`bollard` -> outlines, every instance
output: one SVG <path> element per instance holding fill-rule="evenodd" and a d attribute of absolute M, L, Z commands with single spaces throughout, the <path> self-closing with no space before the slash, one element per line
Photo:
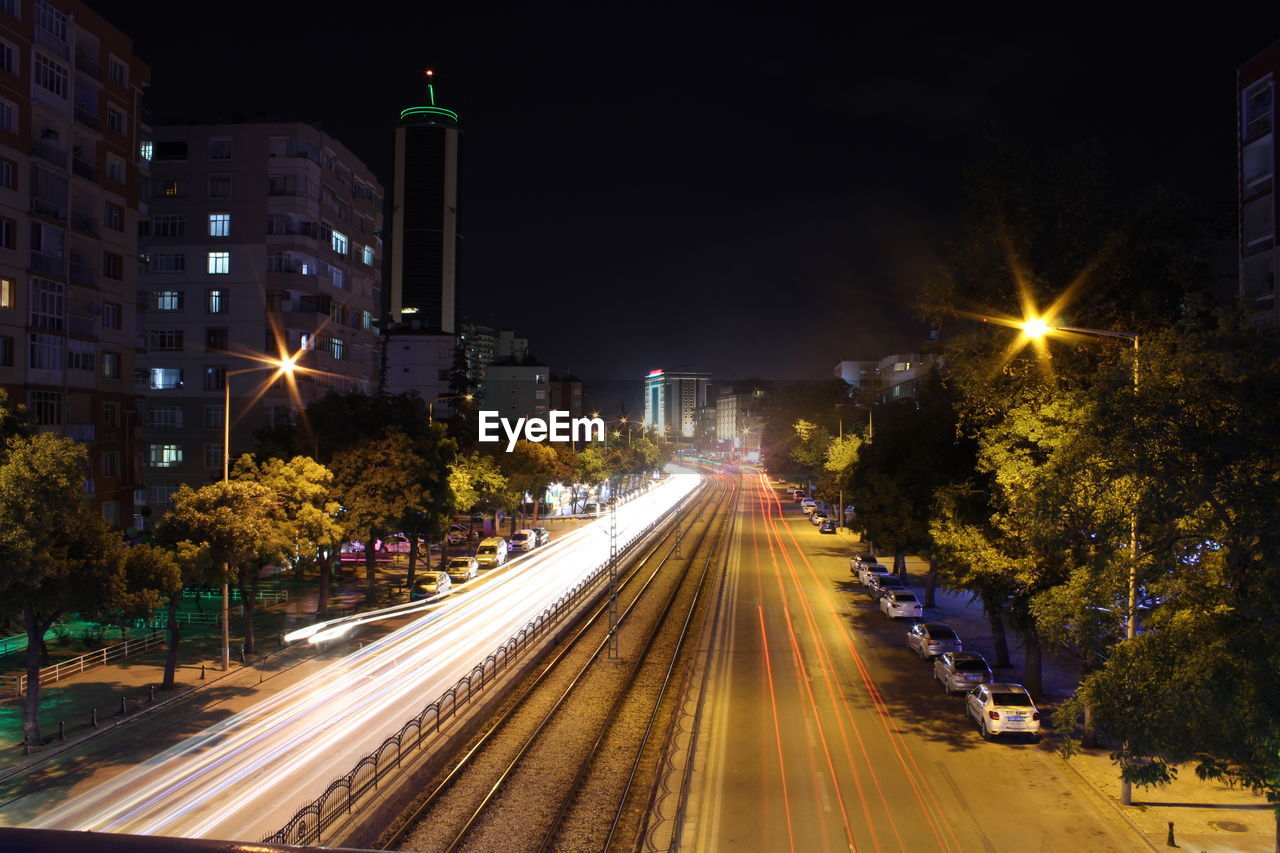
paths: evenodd
<path fill-rule="evenodd" d="M 120 696 L 120 714 L 124 716 L 127 712 L 127 701 L 125 696 Z"/>
<path fill-rule="evenodd" d="M 206 676 L 205 671 L 205 665 L 203 664 L 202 663 L 201 668 L 200 680 L 205 680 Z"/>
<path fill-rule="evenodd" d="M 240 660 L 243 665 L 246 661 L 245 654 L 245 650 L 243 645 L 241 645 L 240 650 Z"/>
<path fill-rule="evenodd" d="M 65 721 L 59 720 L 59 730 L 58 737 L 59 741 L 65 741 Z"/>
<path fill-rule="evenodd" d="M 155 685 L 149 685 L 148 702 L 154 702 L 155 696 Z"/>
<path fill-rule="evenodd" d="M 1167 846 L 1170 847 L 1177 848 L 1178 846 L 1175 840 L 1174 825 L 1174 821 L 1168 821 L 1168 829 Z"/>
<path fill-rule="evenodd" d="M 98 725 L 98 715 L 97 708 L 93 707 L 91 710 L 91 726 L 96 728 Z"/>

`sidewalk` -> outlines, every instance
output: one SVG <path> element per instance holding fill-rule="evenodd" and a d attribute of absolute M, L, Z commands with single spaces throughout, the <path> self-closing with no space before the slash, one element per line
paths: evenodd
<path fill-rule="evenodd" d="M 1106 749 L 1086 750 L 1066 760 L 1058 753 L 1059 742 L 1050 729 L 1040 748 L 1066 766 L 1156 850 L 1168 849 L 1169 823 L 1173 824 L 1176 845 L 1183 850 L 1211 853 L 1275 853 L 1275 820 L 1273 808 L 1263 798 L 1219 784 L 1198 780 L 1191 765 L 1180 767 L 1177 781 L 1162 788 L 1133 788 L 1133 806 L 1119 805 L 1119 774 Z M 994 660 L 994 645 L 987 617 L 968 594 L 939 588 L 936 592 L 936 607 L 926 611 L 925 620 L 949 623 L 963 639 L 965 649 L 981 653 L 990 661 Z M 1053 710 L 1072 693 L 1079 679 L 1078 663 L 1046 652 L 1041 663 L 1046 694 L 1036 702 L 1050 720 Z M 1012 667 L 994 670 L 996 680 L 1022 682 L 1026 659 L 1015 632 L 1007 630 Z M 922 596 L 927 583 L 928 563 L 917 557 L 906 557 L 911 584 Z M 843 537 L 853 553 L 866 550 L 853 536 Z M 892 555 L 880 555 L 881 562 L 891 565 Z"/>

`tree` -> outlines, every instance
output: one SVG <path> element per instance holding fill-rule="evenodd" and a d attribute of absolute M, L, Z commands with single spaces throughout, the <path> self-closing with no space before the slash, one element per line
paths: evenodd
<path fill-rule="evenodd" d="M 124 548 L 125 593 L 122 603 L 122 611 L 127 616 L 150 618 L 162 604 L 168 604 L 166 626 L 168 644 L 162 689 L 173 689 L 180 634 L 180 630 L 176 616 L 177 604 L 184 586 L 184 574 L 183 561 L 175 551 L 158 545 L 143 543 Z"/>
<path fill-rule="evenodd" d="M 382 438 L 366 440 L 334 456 L 330 466 L 334 474 L 334 488 L 341 506 L 340 519 L 347 537 L 363 539 L 366 565 L 366 603 L 373 604 L 376 596 L 376 542 L 395 532 L 407 512 L 428 512 L 429 495 L 422 485 L 420 475 L 424 460 L 415 453 L 413 443 L 405 433 L 392 427 Z"/>
<path fill-rule="evenodd" d="M 127 590 L 121 538 L 86 504 L 84 487 L 88 458 L 83 444 L 42 432 L 32 436 L 9 436 L 0 457 L 0 599 L 5 609 L 21 615 L 28 640 L 26 659 L 27 685 L 23 703 L 24 727 L 27 744 L 41 743 L 38 715 L 40 690 L 40 658 L 45 633 L 59 617 L 71 610 L 87 618 L 107 615 L 124 605 Z"/>
<path fill-rule="evenodd" d="M 420 541 L 441 542 L 442 565 L 448 554 L 447 534 L 456 506 L 449 478 L 450 467 L 457 458 L 458 444 L 448 436 L 443 424 L 434 424 L 417 438 L 414 444 L 415 455 L 420 461 L 415 473 L 420 503 L 407 503 L 399 526 L 410 538 L 409 563 L 406 584 L 412 586 L 418 557 Z"/>
<path fill-rule="evenodd" d="M 538 509 L 544 498 L 548 486 L 560 479 L 559 461 L 556 453 L 549 445 L 520 439 L 510 453 L 500 454 L 498 463 L 509 483 L 516 491 L 522 501 L 525 493 L 530 495 L 534 505 L 533 524 L 537 523 Z M 514 533 L 516 519 L 513 513 L 511 524 Z"/>

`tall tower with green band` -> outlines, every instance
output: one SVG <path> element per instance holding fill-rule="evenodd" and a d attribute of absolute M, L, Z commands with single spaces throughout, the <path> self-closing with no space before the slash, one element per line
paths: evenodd
<path fill-rule="evenodd" d="M 457 112 L 437 105 L 433 71 L 425 70 L 426 104 L 403 109 L 395 133 L 394 185 L 391 229 L 390 312 L 394 323 L 412 323 L 424 331 L 456 332 L 456 293 L 462 242 L 459 202 L 458 170 L 461 135 Z"/>

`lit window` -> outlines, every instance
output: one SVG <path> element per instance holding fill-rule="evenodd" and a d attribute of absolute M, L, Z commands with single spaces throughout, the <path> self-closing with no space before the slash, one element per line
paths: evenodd
<path fill-rule="evenodd" d="M 373 266 L 375 263 L 375 254 L 372 246 L 364 246 L 362 252 L 362 260 L 365 265 Z"/>
<path fill-rule="evenodd" d="M 141 140 L 139 147 L 139 155 L 140 159 L 146 162 L 150 162 L 152 160 L 154 151 L 154 142 L 151 140 Z"/>
<path fill-rule="evenodd" d="M 229 252 L 208 252 L 208 274 L 229 274 Z"/>
<path fill-rule="evenodd" d="M 339 232 L 333 230 L 331 238 L 331 245 L 334 252 L 343 255 L 347 255 L 349 248 L 349 242 L 347 236 Z"/>
<path fill-rule="evenodd" d="M 366 330 L 373 328 L 373 314 L 367 310 L 362 312 L 362 320 L 361 327 Z"/>
<path fill-rule="evenodd" d="M 332 357 L 336 360 L 342 360 L 344 357 L 345 349 L 345 345 L 343 340 L 331 337 L 329 350 Z"/>
<path fill-rule="evenodd" d="M 299 335 L 299 349 L 305 351 L 313 350 L 315 345 L 314 334 L 304 332 Z"/>
<path fill-rule="evenodd" d="M 180 465 L 183 460 L 183 449 L 182 445 L 166 444 L 150 444 L 149 449 L 149 461 L 151 467 L 174 467 Z"/>
<path fill-rule="evenodd" d="M 345 272 L 337 267 L 330 267 L 330 273 L 331 281 L 334 286 L 340 289 L 345 289 Z"/>
<path fill-rule="evenodd" d="M 14 294 L 15 283 L 13 278 L 0 278 L 0 308 L 12 309 L 14 305 L 15 292 Z"/>
<path fill-rule="evenodd" d="M 209 214 L 209 236 L 214 237 L 228 237 L 230 228 L 230 214 L 224 213 L 217 213 L 213 214 Z"/>
<path fill-rule="evenodd" d="M 165 197 L 184 197 L 186 193 L 185 179 L 169 179 L 167 180 L 161 180 L 158 185 L 158 195 Z"/>
<path fill-rule="evenodd" d="M 183 370 L 179 368 L 151 368 L 149 372 L 149 389 L 159 390 L 179 388 L 183 386 Z"/>
<path fill-rule="evenodd" d="M 164 290 L 164 291 L 153 291 L 152 309 L 158 311 L 179 311 L 183 309 L 184 305 L 184 294 L 180 291 Z"/>
<path fill-rule="evenodd" d="M 218 314 L 227 313 L 229 308 L 227 291 L 219 289 L 206 290 L 206 313 L 213 314 Z"/>

